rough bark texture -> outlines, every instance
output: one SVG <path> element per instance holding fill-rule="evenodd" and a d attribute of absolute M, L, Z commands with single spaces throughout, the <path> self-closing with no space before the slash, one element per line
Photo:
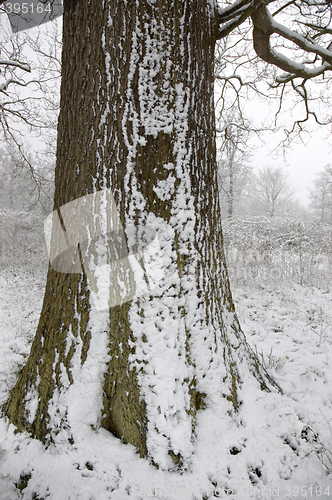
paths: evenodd
<path fill-rule="evenodd" d="M 194 449 L 195 415 L 220 397 L 228 401 L 235 412 L 240 404 L 238 393 L 242 373 L 250 370 L 264 389 L 274 385 L 247 344 L 236 318 L 223 254 L 215 156 L 213 87 L 214 44 L 218 27 L 215 8 L 209 0 L 104 0 L 65 0 L 63 62 L 54 209 L 82 197 L 107 189 L 112 191 L 123 228 L 149 226 L 157 233 L 164 257 L 164 277 L 156 290 L 99 313 L 93 312 L 89 281 L 85 272 L 70 274 L 49 270 L 42 313 L 30 356 L 3 410 L 11 422 L 46 443 L 60 435 L 74 443 L 83 404 L 87 405 L 85 423 L 94 428 L 102 426 L 127 443 L 133 443 L 142 456 L 150 456 L 154 463 L 165 468 L 187 464 Z"/>

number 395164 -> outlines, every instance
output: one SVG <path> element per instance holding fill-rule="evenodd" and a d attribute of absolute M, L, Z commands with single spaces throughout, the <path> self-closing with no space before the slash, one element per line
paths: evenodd
<path fill-rule="evenodd" d="M 25 2 L 21 3 L 15 2 L 17 3 L 5 3 L 4 5 L 5 9 L 8 14 L 30 14 L 39 13 L 37 14 L 47 13 L 51 14 L 52 10 L 51 9 L 51 5 L 49 2 L 45 3 L 40 2 L 36 3 L 29 3 Z"/>

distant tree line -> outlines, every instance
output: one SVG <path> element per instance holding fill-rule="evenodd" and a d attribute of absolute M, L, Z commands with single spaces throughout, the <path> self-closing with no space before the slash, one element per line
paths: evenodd
<path fill-rule="evenodd" d="M 310 205 L 305 209 L 295 197 L 296 191 L 289 180 L 289 176 L 280 166 L 266 166 L 255 172 L 253 167 L 249 162 L 251 157 L 247 152 L 242 130 L 233 125 L 227 128 L 227 138 L 223 142 L 218 155 L 220 199 L 223 219 L 231 219 L 235 217 L 248 217 L 262 216 L 270 218 L 278 217 L 286 219 L 290 218 L 305 221 L 332 223 L 332 165 L 326 165 L 322 171 L 317 174 L 312 186 L 309 191 Z"/>
<path fill-rule="evenodd" d="M 311 201 L 310 208 L 313 215 L 314 219 L 320 222 L 332 223 L 332 165 L 326 165 L 323 170 L 317 174 L 313 187 L 310 191 L 310 195 Z"/>

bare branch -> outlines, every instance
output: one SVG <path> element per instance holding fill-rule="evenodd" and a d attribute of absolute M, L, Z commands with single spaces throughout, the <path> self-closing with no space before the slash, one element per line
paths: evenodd
<path fill-rule="evenodd" d="M 30 66 L 26 63 L 18 62 L 19 61 L 4 60 L 0 60 L 0 65 L 11 66 L 16 67 L 23 70 L 27 72 L 31 72 L 31 70 Z"/>
<path fill-rule="evenodd" d="M 320 26 L 312 23 L 305 23 L 300 21 L 296 21 L 300 24 L 307 27 L 320 32 L 312 36 L 315 38 L 322 35 L 323 34 L 328 34 L 332 35 L 332 29 L 327 27 Z"/>
<path fill-rule="evenodd" d="M 291 5 L 294 5 L 296 2 L 296 0 L 291 0 L 286 3 L 286 4 L 282 6 L 278 9 L 272 14 L 273 18 L 275 16 Z"/>
<path fill-rule="evenodd" d="M 4 95 L 8 95 L 6 92 L 6 90 L 10 84 L 15 84 L 21 86 L 26 86 L 28 85 L 24 82 L 10 78 L 7 81 L 0 85 L 0 92 L 6 94 Z"/>
<path fill-rule="evenodd" d="M 227 7 L 219 9 L 220 24 L 224 22 L 229 18 L 235 14 L 236 15 L 244 8 L 246 8 L 250 3 L 251 5 L 252 1 L 244 0 L 237 0 L 232 4 L 227 6 Z"/>
<path fill-rule="evenodd" d="M 253 0 L 250 2 L 241 2 L 241 8 L 234 11 L 232 17 L 220 15 L 219 18 L 219 24 L 225 23 L 220 28 L 219 26 L 218 39 L 224 38 L 229 35 L 234 29 L 242 24 L 246 19 L 250 17 L 253 12 L 263 3 L 263 0 Z"/>
<path fill-rule="evenodd" d="M 266 6 L 262 6 L 251 15 L 254 25 L 253 34 L 254 48 L 256 52 L 263 60 L 280 68 L 289 74 L 278 77 L 278 83 L 283 83 L 295 77 L 301 77 L 306 79 L 315 77 L 322 74 L 327 70 L 332 70 L 332 52 L 310 42 L 300 35 L 282 26 L 274 21 Z M 325 61 L 321 66 L 310 68 L 302 63 L 296 62 L 281 54 L 272 48 L 270 44 L 270 36 L 275 33 L 293 42 L 301 48 L 308 52 L 313 52 L 321 56 Z"/>
<path fill-rule="evenodd" d="M 312 43 L 301 35 L 293 31 L 289 30 L 280 24 L 274 21 L 266 9 L 267 12 L 272 23 L 274 33 L 278 34 L 294 43 L 305 51 L 310 52 L 322 57 L 322 59 L 326 61 L 330 64 L 332 64 L 332 52 L 329 50 L 316 44 Z"/>
<path fill-rule="evenodd" d="M 241 77 L 239 75 L 233 74 L 234 75 L 226 76 L 217 75 L 214 77 L 218 80 L 223 80 L 228 81 L 232 79 L 237 79 L 242 87 L 243 83 Z"/>

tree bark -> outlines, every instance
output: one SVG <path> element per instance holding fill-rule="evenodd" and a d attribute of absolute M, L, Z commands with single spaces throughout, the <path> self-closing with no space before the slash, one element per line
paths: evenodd
<path fill-rule="evenodd" d="M 109 302 L 109 308 L 99 310 L 93 300 L 94 286 L 86 264 L 72 272 L 50 267 L 41 317 L 30 355 L 4 408 L 4 412 L 20 431 L 24 429 L 47 444 L 60 438 L 73 442 L 86 425 L 95 429 L 102 426 L 126 443 L 133 443 L 142 457 L 148 456 L 156 465 L 166 469 L 188 466 L 193 452 L 196 413 L 222 398 L 235 413 L 241 404 L 238 392 L 244 373 L 255 377 L 263 390 L 278 387 L 262 368 L 241 331 L 233 305 L 223 251 L 217 180 L 213 91 L 213 62 L 218 18 L 216 8 L 210 0 L 76 0 L 65 0 L 61 101 L 59 122 L 54 210 L 68 234 L 63 207 L 77 207 L 69 213 L 78 218 L 81 205 L 67 205 L 78 200 L 97 199 L 97 193 L 111 192 L 128 253 L 135 253 L 130 231 L 148 227 L 156 236 L 163 264 L 161 279 L 147 293 L 129 293 L 121 303 Z M 81 264 L 92 258 L 95 265 L 109 263 L 115 236 L 102 234 L 103 250 L 75 245 Z M 127 259 L 123 259 L 119 272 L 135 281 Z M 119 277 L 109 281 L 108 295 L 121 286 Z M 94 221 L 101 214 L 95 211 L 90 214 Z"/>

